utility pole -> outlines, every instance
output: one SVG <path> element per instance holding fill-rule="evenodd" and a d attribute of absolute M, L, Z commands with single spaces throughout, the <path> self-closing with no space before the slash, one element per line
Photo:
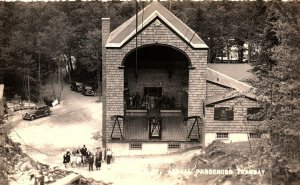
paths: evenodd
<path fill-rule="evenodd" d="M 41 67 L 40 56 L 40 52 L 39 50 L 38 57 L 38 71 L 39 85 L 39 102 L 42 102 L 42 98 L 41 94 L 42 92 L 41 77 Z"/>
<path fill-rule="evenodd" d="M 28 97 L 28 110 L 30 107 L 30 83 L 29 68 L 29 61 L 27 64 L 27 83 L 28 95 L 27 99 Z"/>
<path fill-rule="evenodd" d="M 101 80 L 100 79 L 102 74 L 101 73 L 101 69 L 102 71 L 101 66 L 102 60 L 100 63 L 99 61 L 97 67 L 97 71 L 98 81 L 97 79 L 98 87 L 98 92 L 99 100 L 101 100 L 102 92 L 101 84 Z M 100 58 L 99 60 L 101 60 Z"/>

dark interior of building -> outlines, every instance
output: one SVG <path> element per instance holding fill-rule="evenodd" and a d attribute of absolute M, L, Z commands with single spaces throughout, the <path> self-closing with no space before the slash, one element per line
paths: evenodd
<path fill-rule="evenodd" d="M 188 79 L 190 62 L 188 57 L 181 51 L 170 46 L 155 44 L 142 47 L 132 51 L 125 57 L 123 62 L 124 70 L 124 88 L 125 86 L 124 96 L 126 123 L 124 126 L 124 135 L 125 139 L 134 140 L 146 140 L 150 139 L 169 140 L 176 140 L 180 141 L 186 139 L 186 131 L 183 122 L 183 111 L 187 110 L 188 100 L 187 90 L 188 86 Z"/>
<path fill-rule="evenodd" d="M 125 67 L 125 76 L 124 80 L 126 109 L 148 109 L 152 108 L 167 109 L 183 109 L 187 103 L 187 96 L 184 95 L 185 91 L 188 87 L 188 67 L 190 63 L 189 60 L 183 52 L 170 46 L 155 44 L 139 48 L 129 53 L 122 63 Z M 149 104 L 145 102 L 145 98 L 149 98 Z"/>

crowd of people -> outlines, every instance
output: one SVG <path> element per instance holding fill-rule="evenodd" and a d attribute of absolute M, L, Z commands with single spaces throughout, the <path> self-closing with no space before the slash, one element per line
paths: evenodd
<path fill-rule="evenodd" d="M 153 108 L 170 109 L 174 109 L 175 107 L 175 98 L 174 96 L 170 97 L 166 95 L 162 94 L 163 95 L 159 97 L 155 96 L 148 96 L 147 94 L 143 97 L 140 96 L 139 92 L 135 92 L 137 93 L 133 96 L 127 96 L 125 99 L 126 108 L 129 109 L 146 109 L 148 110 Z"/>
<path fill-rule="evenodd" d="M 72 167 L 84 167 L 88 165 L 89 172 L 94 170 L 94 164 L 96 170 L 100 170 L 101 166 L 101 164 L 105 159 L 108 165 L 109 164 L 111 163 L 112 155 L 112 151 L 109 149 L 104 150 L 103 151 L 101 147 L 96 148 L 92 151 L 87 149 L 87 148 L 84 144 L 83 147 L 79 147 L 71 152 L 69 149 L 63 156 L 63 164 L 67 167 L 71 166 Z"/>

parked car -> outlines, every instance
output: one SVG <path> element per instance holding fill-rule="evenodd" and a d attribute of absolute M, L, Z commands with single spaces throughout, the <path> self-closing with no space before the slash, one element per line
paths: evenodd
<path fill-rule="evenodd" d="M 83 91 L 82 90 L 82 86 L 84 85 L 80 82 L 72 82 L 71 85 L 71 90 L 79 92 Z"/>
<path fill-rule="evenodd" d="M 37 118 L 39 118 L 45 116 L 49 116 L 51 112 L 49 107 L 46 105 L 39 105 L 35 107 L 31 110 L 29 110 L 24 114 L 23 115 L 23 119 L 26 120 L 33 120 Z"/>
<path fill-rule="evenodd" d="M 94 96 L 95 94 L 93 89 L 92 86 L 88 85 L 83 85 L 82 88 L 82 94 L 88 96 Z"/>

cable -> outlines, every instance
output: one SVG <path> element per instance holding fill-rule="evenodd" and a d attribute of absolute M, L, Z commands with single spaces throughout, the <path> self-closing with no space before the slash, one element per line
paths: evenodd
<path fill-rule="evenodd" d="M 260 11 L 269 3 L 272 1 L 268 1 L 265 5 L 262 6 L 259 10 L 255 12 L 252 16 L 242 23 L 241 24 L 237 29 L 236 29 L 229 34 L 225 37 L 222 38 L 228 39 L 228 37 L 234 33 L 234 32 L 238 30 L 238 28 L 239 28 L 243 25 L 242 24 L 243 24 L 252 18 Z M 201 59 L 198 59 L 195 63 L 199 62 Z M 216 45 L 222 41 L 220 41 L 215 44 Z M 208 48 L 211 49 L 213 48 Z"/>
<path fill-rule="evenodd" d="M 20 139 L 23 142 L 24 146 L 31 148 L 31 149 L 40 153 L 48 156 L 52 156 L 53 158 L 53 155 L 48 154 L 37 149 L 27 144 L 26 143 L 19 134 L 13 127 L 9 121 L 8 123 L 11 128 L 16 134 Z M 78 111 L 88 108 L 91 108 L 89 107 L 85 107 L 83 108 L 74 110 L 64 113 L 56 115 L 55 115 L 56 117 L 59 116 L 68 114 Z M 47 119 L 48 120 L 43 120 L 39 122 L 35 122 L 38 124 L 49 120 Z"/>
<path fill-rule="evenodd" d="M 211 7 L 213 3 L 213 2 L 212 0 L 204 15 L 203 19 L 205 19 L 209 10 Z M 191 43 L 193 39 L 196 34 L 195 30 L 194 33 L 192 36 L 192 37 L 189 42 L 187 46 L 184 51 L 185 53 L 186 49 L 187 51 L 188 45 L 190 45 L 190 43 Z"/>
<path fill-rule="evenodd" d="M 143 27 L 144 15 L 144 0 L 142 3 L 142 9 L 143 7 L 142 14 L 142 30 L 144 26 Z M 141 46 L 143 43 L 142 44 L 143 41 L 143 33 L 141 30 Z"/>
<path fill-rule="evenodd" d="M 19 134 L 12 126 L 8 121 L 8 124 L 11 128 L 13 130 L 23 143 L 24 145 L 25 146 L 31 148 L 33 150 L 45 155 L 50 156 L 52 156 L 35 148 L 29 145 L 27 145 L 23 139 Z"/>
<path fill-rule="evenodd" d="M 268 3 L 272 2 L 273 1 L 269 1 L 259 9 L 253 14 L 251 15 L 253 16 L 251 16 L 244 21 L 235 29 L 231 32 L 225 37 L 223 37 L 224 39 L 222 40 L 227 40 L 229 37 L 230 36 L 234 33 L 245 23 L 251 19 L 259 12 L 264 8 L 266 7 Z M 222 41 L 220 41 L 215 44 L 216 45 Z M 210 49 L 212 49 L 211 47 Z"/>
<path fill-rule="evenodd" d="M 226 41 L 228 39 L 230 35 L 231 35 L 235 32 L 245 23 L 251 19 L 259 12 L 269 3 L 272 1 L 268 1 L 268 2 L 253 14 L 251 14 L 253 15 L 244 21 L 235 29 L 225 37 Z"/>
<path fill-rule="evenodd" d="M 204 20 L 206 17 L 208 12 L 212 6 L 213 2 L 212 0 L 210 3 L 210 4 L 206 10 L 203 18 Z M 192 38 L 191 38 L 183 52 L 185 53 L 186 51 L 193 39 L 196 34 L 195 30 L 194 33 L 192 36 Z M 188 27 L 188 29 L 184 36 L 184 38 L 190 29 L 190 27 Z M 187 69 L 183 71 L 182 74 L 187 70 Z M 197 63 L 200 59 L 196 62 Z"/>
<path fill-rule="evenodd" d="M 136 14 L 136 26 L 135 24 L 136 28 L 136 32 L 135 37 L 136 45 L 135 60 L 135 72 L 136 82 L 137 84 L 138 74 L 138 65 L 137 67 L 138 63 L 137 61 L 138 59 L 138 47 L 137 49 L 138 43 L 137 37 L 138 21 L 138 4 L 137 0 L 135 1 L 136 7 L 135 6 Z"/>
<path fill-rule="evenodd" d="M 77 109 L 67 112 L 53 115 L 48 119 L 43 120 L 38 122 L 34 122 L 38 124 L 49 120 L 50 119 L 54 117 L 56 117 L 69 114 L 72 113 L 82 110 L 90 108 L 91 107 L 82 107 L 84 108 Z"/>

